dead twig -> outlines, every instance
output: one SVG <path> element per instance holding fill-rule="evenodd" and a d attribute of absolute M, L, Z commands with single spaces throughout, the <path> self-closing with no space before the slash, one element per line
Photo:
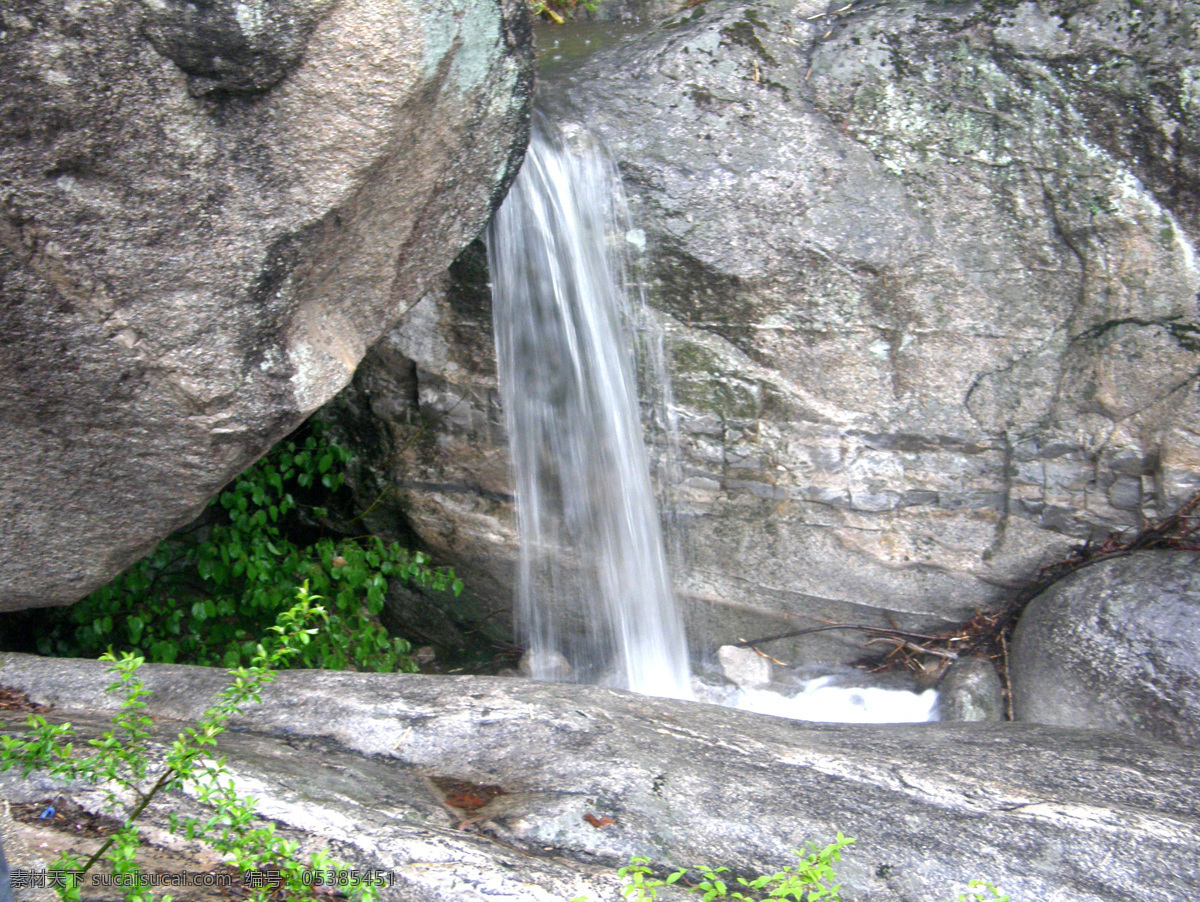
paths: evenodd
<path fill-rule="evenodd" d="M 1013 697 L 1011 683 L 1007 644 L 1005 634 L 1002 630 L 999 634 L 999 641 L 1002 657 L 1002 666 L 999 668 L 1003 677 L 1006 714 L 1007 719 L 1011 722 L 1015 720 L 1013 706 Z"/>
<path fill-rule="evenodd" d="M 921 654 L 930 655 L 943 658 L 947 660 L 957 660 L 960 656 L 955 652 L 942 649 L 923 646 L 913 642 L 891 637 L 875 637 L 864 643 L 864 647 L 876 644 L 892 644 L 898 649 L 903 649 Z"/>
<path fill-rule="evenodd" d="M 922 634 L 893 629 L 860 625 L 833 624 L 828 626 L 807 628 L 751 640 L 739 640 L 734 646 L 739 647 L 749 647 L 753 648 L 765 643 L 828 631 L 856 631 L 909 639 L 920 639 L 937 641 L 944 637 Z"/>

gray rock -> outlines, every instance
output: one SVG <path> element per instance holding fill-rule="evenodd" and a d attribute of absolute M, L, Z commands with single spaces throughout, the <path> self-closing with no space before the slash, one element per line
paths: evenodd
<path fill-rule="evenodd" d="M 1196 3 L 1097 1 L 1073 4 L 872 2 L 830 17 L 825 3 L 709 1 L 599 54 L 543 93 L 561 118 L 585 123 L 607 141 L 625 177 L 646 254 L 640 262 L 666 334 L 684 440 L 679 518 L 690 530 L 689 565 L 676 575 L 694 630 L 715 646 L 829 621 L 935 632 L 1001 605 L 1038 570 L 1083 540 L 1170 513 L 1200 486 L 1199 352 L 1200 107 L 1196 107 L 1200 29 Z M 447 558 L 479 571 L 477 589 L 506 605 L 512 569 L 512 512 L 491 396 L 491 357 L 460 349 L 448 323 L 463 331 L 452 289 L 429 300 L 420 343 L 407 322 L 390 342 L 439 393 L 399 404 L 426 432 L 398 481 L 416 531 Z M 855 633 L 823 632 L 771 646 L 788 663 L 855 660 L 864 652 Z M 450 397 L 470 397 L 452 418 L 441 414 Z M 399 447 L 415 427 L 396 422 Z"/>
<path fill-rule="evenodd" d="M 0 902 L 14 902 L 12 893 L 11 876 L 11 871 L 3 848 L 3 844 L 0 842 Z M 4 813 L 0 813 L 0 817 L 4 817 Z"/>
<path fill-rule="evenodd" d="M 997 722 L 1005 720 L 1003 693 L 999 677 L 989 659 L 982 657 L 971 657 L 952 663 L 938 683 L 938 714 L 941 721 L 970 722 Z"/>
<path fill-rule="evenodd" d="M 1123 735 L 1021 724 L 927 724 L 884 728 L 805 724 L 691 703 L 653 699 L 595 688 L 496 679 L 285 671 L 263 695 L 263 704 L 237 720 L 225 746 L 235 772 L 263 782 L 254 791 L 272 794 L 262 811 L 285 826 L 300 827 L 403 875 L 402 900 L 461 900 L 490 882 L 501 900 L 568 899 L 567 875 L 596 898 L 612 898 L 612 885 L 585 872 L 625 863 L 630 854 L 648 854 L 657 864 L 724 863 L 743 873 L 779 868 L 806 840 L 828 842 L 838 829 L 857 839 L 838 868 L 846 902 L 895 902 L 949 898 L 971 878 L 991 878 L 1015 898 L 1057 902 L 1191 902 L 1200 876 L 1200 821 L 1194 801 L 1200 791 L 1200 752 Z M 56 706 L 57 716 L 116 712 L 118 701 L 102 691 L 110 679 L 96 662 L 50 660 L 7 654 L 0 664 L 0 683 Z M 218 670 L 158 666 L 144 668 L 150 708 L 167 740 L 175 733 L 165 718 L 194 719 L 229 678 Z M 499 786 L 506 794 L 479 812 L 476 828 L 499 844 L 455 830 L 426 779 L 442 777 Z M 615 821 L 602 829 L 583 821 L 586 814 Z"/>
<path fill-rule="evenodd" d="M 379 869 L 387 885 L 379 889 L 383 902 L 448 902 L 480 897 L 499 902 L 565 902 L 588 890 L 594 898 L 613 898 L 618 882 L 614 872 L 563 861 L 539 860 L 512 849 L 501 849 L 493 840 L 459 827 L 468 817 L 451 807 L 430 776 L 437 773 L 383 757 L 358 754 L 334 742 L 297 733 L 287 737 L 241 732 L 223 737 L 220 750 L 239 789 L 255 798 L 259 819 L 254 826 L 268 826 L 307 851 L 322 848 L 360 872 Z M 141 817 L 143 847 L 152 853 L 183 845 L 179 837 L 167 839 L 170 816 L 202 818 L 207 811 L 182 792 L 158 797 Z M 68 798 L 91 812 L 103 812 L 103 797 L 84 786 L 67 792 L 37 772 L 25 781 L 0 773 L 0 796 L 21 802 Z M 193 851 L 194 860 L 175 864 L 173 872 L 204 873 L 213 869 L 214 851 L 202 847 Z M 92 715 L 72 711 L 73 725 L 81 737 L 98 736 L 104 725 Z M 163 738 L 173 738 L 184 724 L 165 721 L 159 728 L 172 731 Z M 41 897 L 18 896 L 16 902 L 45 902 Z M 191 899 L 209 899 L 213 896 L 191 895 Z M 18 840 L 24 825 L 16 824 Z M 8 726 L 0 713 L 0 726 Z"/>
<path fill-rule="evenodd" d="M 346 384 L 361 357 L 479 232 L 516 171 L 527 133 L 533 59 L 528 13 L 522 0 L 453 0 L 448 3 L 303 0 L 280 2 L 57 2 L 22 0 L 0 10 L 0 502 L 7 514 L 0 523 L 0 610 L 72 602 L 128 565 L 162 536 L 191 519 L 219 488 Z"/>
<path fill-rule="evenodd" d="M 535 673 L 544 673 L 547 679 L 557 682 L 570 682 L 572 678 L 572 666 L 565 656 L 557 652 L 544 652 L 541 660 L 537 660 L 532 652 L 527 651 L 519 660 L 517 670 L 520 675 L 527 678 L 533 677 Z"/>
<path fill-rule="evenodd" d="M 1057 725 L 1130 731 L 1167 741 L 1200 747 L 1200 556 L 1190 551 L 1147 551 L 1089 566 L 1066 577 L 1035 598 L 1025 610 L 1014 634 L 1009 660 L 1015 719 Z"/>
<path fill-rule="evenodd" d="M 751 648 L 742 648 L 726 645 L 717 649 L 717 657 L 723 674 L 731 682 L 742 688 L 757 688 L 765 686 L 772 681 L 772 667 L 770 661 Z"/>

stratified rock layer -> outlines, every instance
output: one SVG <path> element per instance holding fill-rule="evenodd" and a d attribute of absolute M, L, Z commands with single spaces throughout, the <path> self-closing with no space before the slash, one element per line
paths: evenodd
<path fill-rule="evenodd" d="M 0 609 L 71 602 L 115 574 L 171 529 L 189 520 L 215 491 L 348 381 L 360 358 L 479 231 L 513 175 L 526 139 L 532 62 L 528 15 L 521 0 L 451 0 L 447 3 L 304 0 L 204 3 L 17 0 L 0 10 L 0 506 L 6 512 L 0 523 Z"/>
<path fill-rule="evenodd" d="M 826 4 L 713 0 L 592 58 L 577 74 L 543 92 L 564 118 L 600 132 L 618 161 L 635 209 L 629 247 L 645 247 L 644 274 L 665 329 L 684 439 L 680 518 L 689 530 L 691 561 L 676 574 L 694 627 L 709 646 L 832 621 L 936 631 L 1003 603 L 1021 584 L 1082 540 L 1171 512 L 1200 486 L 1200 330 L 1196 244 L 1200 237 L 1200 7 L 1195 3 L 951 4 L 875 3 L 828 15 Z M 395 405 L 399 448 L 413 433 L 405 418 L 425 425 L 392 468 L 419 534 L 452 558 L 480 571 L 480 587 L 508 583 L 515 548 L 488 361 L 479 362 L 457 336 L 483 346 L 485 324 L 452 289 L 388 340 L 410 362 L 411 394 L 375 406 Z M 791 660 L 852 659 L 862 652 L 853 633 L 825 632 L 771 647 Z"/>
<path fill-rule="evenodd" d="M 1033 600 L 1024 612 L 1013 637 L 1010 671 L 1015 718 L 1023 721 L 1111 730 L 1125 729 L 1163 740 L 1200 747 L 1200 555 L 1190 551 L 1148 551 L 1088 566 L 1059 581 Z"/>
<path fill-rule="evenodd" d="M 806 724 L 692 703 L 653 699 L 599 689 L 482 678 L 287 672 L 236 723 L 222 750 L 265 816 L 355 851 L 361 864 L 394 869 L 399 885 L 383 898 L 415 902 L 454 902 L 477 897 L 515 902 L 561 902 L 585 891 L 593 899 L 615 898 L 611 870 L 642 853 L 661 866 L 698 863 L 729 866 L 742 874 L 773 873 L 809 841 L 826 844 L 839 830 L 856 839 L 837 868 L 845 902 L 909 902 L 950 899 L 972 879 L 991 879 L 1014 898 L 1049 902 L 1193 902 L 1200 875 L 1199 752 L 1126 736 L 1023 724 L 931 724 L 879 727 Z M 56 707 L 53 718 L 116 712 L 119 700 L 103 691 L 111 678 L 98 663 L 5 655 L 0 660 L 0 683 Z M 230 678 L 217 670 L 160 666 L 143 668 L 160 741 L 169 742 L 178 727 L 166 718 L 195 719 Z M 449 779 L 494 787 L 502 792 L 468 817 L 460 817 L 432 787 Z"/>

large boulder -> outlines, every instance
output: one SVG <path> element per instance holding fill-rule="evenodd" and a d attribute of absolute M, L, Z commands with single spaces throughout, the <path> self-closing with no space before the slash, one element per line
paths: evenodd
<path fill-rule="evenodd" d="M 630 248 L 642 245 L 648 291 L 667 335 L 685 454 L 678 518 L 690 528 L 690 564 L 676 575 L 692 621 L 716 644 L 832 622 L 937 631 L 1007 602 L 1022 583 L 1081 541 L 1171 512 L 1200 486 L 1200 319 L 1198 315 L 1200 208 L 1200 6 L 1190 3 L 872 3 L 835 14 L 823 3 L 711 1 L 597 55 L 544 94 L 561 119 L 584 124 L 608 142 L 635 208 Z M 410 362 L 410 394 L 375 406 L 394 405 L 399 459 L 391 468 L 417 531 L 434 546 L 487 572 L 481 586 L 508 582 L 514 548 L 509 485 L 501 469 L 491 361 L 466 349 L 485 346 L 486 319 L 458 289 L 439 293 L 387 343 Z M 773 654 L 793 660 L 850 660 L 863 653 L 855 633 L 827 631 L 772 645 Z"/>
<path fill-rule="evenodd" d="M 451 0 L 447 3 L 310 0 L 181 2 L 16 0 L 0 11 L 0 475 L 1 609 L 72 602 L 125 567 L 171 529 L 189 520 L 224 483 L 345 385 L 366 349 L 385 333 L 484 224 L 516 171 L 526 141 L 532 77 L 531 35 L 524 0 Z"/>
<path fill-rule="evenodd" d="M 1146 551 L 1088 566 L 1046 589 L 1026 607 L 1013 637 L 1010 665 L 1014 715 L 1018 720 L 1077 727 L 1131 731 L 1163 740 L 1200 747 L 1200 555 L 1191 551 Z"/>
<path fill-rule="evenodd" d="M 464 899 L 563 902 L 584 891 L 592 899 L 615 898 L 612 870 L 644 853 L 660 866 L 700 863 L 731 866 L 737 874 L 771 872 L 794 861 L 790 849 L 831 841 L 838 830 L 856 839 L 838 867 L 845 902 L 950 901 L 969 879 L 990 878 L 1016 899 L 1061 902 L 1192 902 L 1200 879 L 1199 752 L 1118 734 L 1019 724 L 813 725 L 693 703 L 646 698 L 602 689 L 489 678 L 287 672 L 235 724 L 222 749 L 245 790 L 264 798 L 259 809 L 285 829 L 303 829 L 306 848 L 332 841 L 362 865 L 393 869 L 398 883 L 384 898 L 414 902 L 457 902 Z M 119 699 L 103 693 L 111 678 L 98 663 L 0 656 L 0 683 L 56 708 L 46 716 L 81 721 L 118 710 Z M 199 716 L 230 677 L 216 670 L 157 666 L 144 668 L 157 742 L 170 742 L 181 723 Z M 486 804 L 467 814 L 444 786 L 488 786 Z M 62 790 L 10 781 L 0 792 L 43 799 Z"/>

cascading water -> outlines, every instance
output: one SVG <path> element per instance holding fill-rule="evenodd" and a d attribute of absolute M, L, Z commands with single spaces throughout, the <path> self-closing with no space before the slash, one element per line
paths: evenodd
<path fill-rule="evenodd" d="M 631 306 L 626 243 L 641 234 L 630 230 L 620 178 L 593 138 L 583 133 L 569 143 L 545 118 L 537 117 L 523 168 L 493 221 L 487 237 L 499 374 L 516 486 L 520 551 L 516 619 L 535 679 L 603 684 L 656 696 L 695 698 L 683 625 L 674 602 L 643 436 L 635 381 L 633 316 L 646 306 Z M 845 672 L 781 684 L 713 685 L 695 684 L 703 700 L 798 719 L 859 722 L 936 720 L 936 692 L 881 688 Z M 649 386 L 667 435 L 665 477 L 678 476 L 678 456 L 671 453 L 670 426 L 674 416 L 660 333 L 641 344 L 656 384 Z"/>
<path fill-rule="evenodd" d="M 523 168 L 489 229 L 488 244 L 500 384 L 516 484 L 521 552 L 518 579 L 517 618 L 535 678 L 601 683 L 646 694 L 680 698 L 692 698 L 686 638 L 671 589 L 638 409 L 624 236 L 629 228 L 620 179 L 595 142 L 585 136 L 570 150 L 559 131 L 538 116 Z"/>

